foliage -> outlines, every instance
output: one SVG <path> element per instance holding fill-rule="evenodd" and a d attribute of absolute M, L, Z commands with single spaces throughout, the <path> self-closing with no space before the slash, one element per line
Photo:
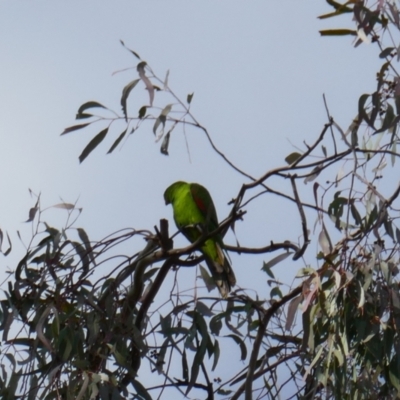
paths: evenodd
<path fill-rule="evenodd" d="M 147 124 L 161 142 L 161 153 L 167 155 L 171 139 L 177 127 L 194 126 L 206 135 L 212 148 L 246 180 L 231 204 L 231 213 L 220 225 L 218 233 L 234 227 L 235 223 L 246 223 L 246 212 L 259 197 L 279 196 L 297 209 L 301 240 L 294 244 L 295 231 L 284 243 L 269 243 L 259 249 L 226 245 L 226 251 L 246 254 L 281 252 L 262 267 L 271 288 L 269 298 L 238 288 L 225 300 L 210 295 L 204 290 L 186 292 L 180 289 L 180 276 L 203 261 L 196 251 L 202 240 L 182 248 L 174 248 L 167 221 L 161 219 L 159 228 L 149 231 L 123 230 L 96 242 L 90 240 L 84 230 L 70 222 L 73 214 L 80 211 L 73 205 L 57 205 L 70 215 L 63 230 L 50 227 L 44 221 L 39 198 L 28 216 L 36 231 L 25 255 L 19 263 L 1 303 L 1 326 L 3 341 L 1 357 L 0 394 L 2 398 L 85 399 L 132 398 L 149 399 L 175 396 L 199 398 L 288 398 L 387 399 L 400 397 L 400 300 L 398 275 L 400 232 L 398 221 L 400 187 L 396 168 L 400 103 L 400 82 L 394 62 L 399 58 L 395 37 L 400 28 L 400 14 L 395 2 L 380 1 L 376 4 L 352 0 L 343 4 L 327 0 L 333 11 L 320 17 L 324 19 L 352 14 L 356 28 L 321 30 L 322 35 L 354 35 L 356 46 L 369 41 L 378 44 L 383 65 L 377 74 L 376 92 L 360 95 L 357 114 L 347 130 L 339 126 L 326 105 L 327 120 L 315 142 L 288 155 L 284 165 L 254 177 L 241 170 L 214 145 L 206 128 L 197 121 L 189 109 L 194 94 L 189 94 L 185 103 L 168 87 L 168 72 L 162 81 L 135 51 L 129 50 L 140 61 L 136 67 L 139 77 L 126 85 L 121 96 L 122 115 L 94 101 L 87 102 L 79 108 L 76 118 L 90 121 L 64 129 L 63 135 L 98 123 L 101 131 L 88 143 L 79 158 L 82 163 L 111 131 L 113 124 L 122 120 L 126 125 L 107 152 L 112 153 L 127 135 Z M 297 275 L 298 286 L 288 289 L 276 281 L 272 267 L 290 257 L 304 262 Z M 129 102 L 137 85 L 144 85 L 148 92 L 148 101 L 132 117 Z M 233 374 L 226 376 L 223 362 L 231 358 L 233 343 L 241 361 Z M 161 89 L 171 97 L 171 102 L 159 107 L 154 104 Z M 200 265 L 201 278 L 210 292 L 214 286 L 206 270 Z M 318 241 L 320 252 L 315 256 L 306 250 L 313 239 Z M 152 384 L 145 383 L 142 372 L 151 370 Z M 302 321 L 302 330 L 292 328 L 297 314 Z M 316 235 L 311 234 L 310 221 L 314 221 Z M 312 203 L 305 200 L 311 189 Z M 132 255 L 131 248 L 141 249 Z"/>

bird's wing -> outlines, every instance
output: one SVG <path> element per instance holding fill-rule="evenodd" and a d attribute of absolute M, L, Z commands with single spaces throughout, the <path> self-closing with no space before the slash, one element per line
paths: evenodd
<path fill-rule="evenodd" d="M 200 185 L 193 182 L 190 187 L 191 194 L 194 201 L 197 207 L 204 217 L 208 227 L 209 231 L 215 230 L 218 226 L 218 222 L 216 210 L 214 204 L 210 195 L 207 189 Z"/>

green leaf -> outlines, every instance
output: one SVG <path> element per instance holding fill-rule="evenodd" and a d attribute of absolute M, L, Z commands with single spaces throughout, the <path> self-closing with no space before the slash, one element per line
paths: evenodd
<path fill-rule="evenodd" d="M 332 251 L 332 243 L 331 241 L 328 233 L 324 225 L 323 227 L 319 234 L 318 238 L 318 242 L 324 255 L 327 255 L 331 253 Z"/>
<path fill-rule="evenodd" d="M 275 287 L 271 290 L 270 295 L 271 298 L 276 297 L 282 298 L 283 296 L 281 291 L 279 287 Z"/>
<path fill-rule="evenodd" d="M 381 58 L 385 58 L 391 55 L 392 51 L 396 49 L 393 47 L 389 47 L 385 49 L 379 54 L 380 59 Z"/>
<path fill-rule="evenodd" d="M 194 93 L 190 93 L 192 94 L 188 94 L 187 97 L 187 103 L 190 104 L 191 104 L 191 103 Z"/>
<path fill-rule="evenodd" d="M 215 315 L 211 320 L 209 324 L 211 333 L 215 335 L 219 335 L 220 331 L 222 328 L 221 315 Z"/>
<path fill-rule="evenodd" d="M 172 322 L 171 315 L 166 315 L 168 316 L 164 317 L 161 315 L 160 316 L 160 328 L 161 326 L 160 332 L 163 333 L 164 337 L 166 337 L 170 335 L 171 324 Z"/>
<path fill-rule="evenodd" d="M 196 382 L 200 370 L 200 366 L 202 365 L 207 348 L 209 338 L 208 336 L 203 338 L 198 348 L 194 357 L 193 362 L 191 369 L 191 372 L 190 381 L 185 394 L 187 395 Z"/>
<path fill-rule="evenodd" d="M 267 275 L 273 279 L 275 279 L 275 277 L 272 271 L 268 265 L 269 264 L 264 262 L 262 267 L 261 270 L 267 273 Z"/>
<path fill-rule="evenodd" d="M 241 352 L 241 361 L 243 361 L 246 359 L 247 355 L 247 349 L 245 344 L 242 339 L 238 336 L 233 334 L 231 334 L 224 336 L 227 337 L 231 338 L 239 345 Z"/>
<path fill-rule="evenodd" d="M 154 125 L 153 128 L 153 132 L 155 136 L 156 134 L 156 132 L 160 124 L 162 124 L 164 129 L 165 126 L 166 118 L 168 114 L 171 110 L 172 108 L 172 104 L 168 104 L 168 105 L 164 107 L 164 108 L 156 120 Z"/>
<path fill-rule="evenodd" d="M 214 280 L 210 275 L 206 269 L 201 265 L 200 266 L 200 270 L 201 276 L 205 284 L 208 291 L 209 292 L 216 288 L 216 285 Z"/>
<path fill-rule="evenodd" d="M 395 240 L 394 235 L 392 224 L 392 223 L 389 219 L 388 221 L 388 216 L 386 215 L 384 220 L 383 223 L 386 233 L 394 240 Z"/>
<path fill-rule="evenodd" d="M 82 114 L 78 114 L 76 115 L 76 119 L 84 119 L 93 117 L 93 114 L 83 113 Z"/>
<path fill-rule="evenodd" d="M 2 398 L 5 400 L 10 400 L 18 398 L 15 394 L 18 387 L 19 379 L 24 375 L 19 372 L 21 371 L 16 372 L 14 371 L 11 376 L 9 381 L 7 385 L 7 396 Z"/>
<path fill-rule="evenodd" d="M 218 363 L 219 358 L 220 356 L 220 352 L 219 343 L 215 338 L 214 349 L 214 353 L 213 351 L 214 357 L 214 359 L 212 367 L 212 371 L 214 371 Z"/>
<path fill-rule="evenodd" d="M 140 80 L 141 79 L 136 79 L 125 86 L 122 92 L 121 103 L 122 108 L 125 119 L 127 122 L 127 109 L 126 102 L 127 104 L 127 99 L 131 91 L 137 84 Z"/>
<path fill-rule="evenodd" d="M 85 110 L 92 108 L 102 108 L 107 109 L 107 107 L 95 101 L 88 101 L 80 106 L 77 113 L 77 119 L 82 115 Z"/>
<path fill-rule="evenodd" d="M 165 155 L 169 155 L 168 150 L 170 138 L 170 132 L 168 132 L 164 137 L 163 141 L 160 148 L 160 152 Z"/>
<path fill-rule="evenodd" d="M 140 396 L 141 400 L 152 400 L 152 398 L 148 392 L 145 388 L 139 381 L 135 380 L 133 380 L 132 383 L 136 391 L 138 396 Z"/>
<path fill-rule="evenodd" d="M 351 132 L 351 146 L 353 149 L 357 147 L 358 145 L 358 129 L 353 129 Z"/>
<path fill-rule="evenodd" d="M 380 70 L 378 74 L 377 75 L 378 84 L 377 88 L 378 92 L 382 86 L 386 81 L 387 83 L 386 75 L 391 64 L 391 63 L 392 62 L 388 61 L 382 65 Z"/>
<path fill-rule="evenodd" d="M 378 210 L 376 204 L 373 209 L 369 215 L 367 222 L 367 224 L 366 228 L 369 229 L 376 220 L 378 216 Z"/>
<path fill-rule="evenodd" d="M 92 263 L 95 264 L 95 259 L 93 255 L 93 250 L 88 236 L 86 232 L 83 228 L 77 228 L 78 235 L 81 240 L 83 243 L 89 257 Z"/>
<path fill-rule="evenodd" d="M 354 204 L 354 201 L 351 201 L 350 205 L 350 209 L 353 217 L 355 221 L 356 225 L 361 225 L 362 223 L 362 219 L 357 209 Z"/>
<path fill-rule="evenodd" d="M 357 31 L 348 29 L 330 29 L 326 30 L 321 30 L 318 32 L 322 35 L 320 36 L 343 36 L 348 35 L 357 36 Z"/>
<path fill-rule="evenodd" d="M 398 121 L 395 116 L 393 106 L 390 104 L 388 104 L 387 107 L 385 114 L 385 115 L 381 128 L 377 130 L 377 131 L 373 133 L 376 134 L 380 132 L 383 132 L 392 127 L 394 123 L 397 123 Z"/>
<path fill-rule="evenodd" d="M 159 272 L 159 268 L 157 267 L 158 268 L 153 268 L 147 271 L 143 276 L 143 282 L 145 282 L 151 278 L 158 270 Z"/>
<path fill-rule="evenodd" d="M 289 331 L 292 328 L 295 317 L 299 307 L 299 305 L 303 299 L 303 295 L 299 295 L 290 301 L 287 311 L 287 317 L 285 326 L 285 330 Z"/>
<path fill-rule="evenodd" d="M 165 364 L 165 359 L 166 351 L 167 351 L 170 340 L 169 338 L 166 338 L 158 353 L 157 358 L 156 365 L 156 369 L 158 373 L 162 373 L 164 364 Z"/>
<path fill-rule="evenodd" d="M 89 259 L 87 250 L 79 243 L 77 242 L 71 242 L 71 246 L 72 244 L 74 248 L 76 252 L 76 253 L 80 258 L 82 263 L 82 267 L 81 267 L 84 272 L 87 272 L 89 268 L 90 259 L 89 261 Z"/>
<path fill-rule="evenodd" d="M 285 158 L 286 163 L 290 165 L 294 163 L 296 161 L 302 156 L 301 154 L 297 152 L 294 152 L 290 154 Z"/>
<path fill-rule="evenodd" d="M 389 376 L 391 384 L 395 387 L 398 393 L 400 392 L 400 380 L 399 373 L 400 359 L 400 355 L 398 352 L 394 354 L 393 358 L 390 363 L 389 370 Z"/>
<path fill-rule="evenodd" d="M 164 80 L 164 89 L 165 91 L 168 87 L 169 74 L 170 72 L 171 71 L 167 70 L 165 79 Z"/>
<path fill-rule="evenodd" d="M 371 123 L 369 118 L 365 109 L 365 104 L 367 100 L 370 95 L 368 94 L 364 94 L 360 96 L 358 104 L 359 121 L 364 120 L 366 121 L 369 126 L 371 126 Z"/>
<path fill-rule="evenodd" d="M 320 16 L 317 18 L 322 19 L 337 16 L 346 13 L 352 13 L 353 9 L 347 6 L 350 2 L 348 1 L 344 4 L 339 3 L 333 0 L 326 0 L 327 3 L 332 6 L 335 10 L 334 12 Z"/>
<path fill-rule="evenodd" d="M 126 46 L 122 40 L 120 40 L 120 42 L 124 48 L 128 50 L 130 52 L 137 58 L 140 60 L 141 59 L 137 52 L 134 51 L 130 49 Z"/>
<path fill-rule="evenodd" d="M 125 129 L 119 136 L 112 145 L 107 153 L 108 154 L 112 153 L 116 147 L 117 147 L 124 137 L 127 131 L 127 129 Z"/>
<path fill-rule="evenodd" d="M 65 129 L 61 134 L 62 135 L 66 134 L 73 131 L 81 129 L 91 124 L 92 123 L 85 123 L 83 124 L 82 124 L 71 126 Z"/>
<path fill-rule="evenodd" d="M 107 134 L 108 132 L 108 128 L 106 128 L 96 135 L 89 143 L 82 152 L 79 158 L 80 163 L 82 163 L 86 158 L 103 140 Z"/>
<path fill-rule="evenodd" d="M 400 114 L 400 96 L 398 95 L 397 95 L 394 97 L 396 109 L 397 116 L 398 115 Z"/>
<path fill-rule="evenodd" d="M 289 256 L 293 254 L 293 252 L 291 252 L 287 251 L 275 257 L 263 265 L 262 270 L 264 271 L 273 278 L 275 277 L 269 272 L 268 271 L 277 264 L 284 260 Z"/>
<path fill-rule="evenodd" d="M 37 394 L 39 390 L 39 383 L 37 375 L 32 375 L 30 379 L 29 386 L 30 387 L 29 394 L 27 400 L 35 400 L 38 398 Z"/>
<path fill-rule="evenodd" d="M 138 114 L 138 118 L 141 119 L 143 119 L 145 117 L 147 109 L 147 106 L 142 106 L 139 110 Z"/>
<path fill-rule="evenodd" d="M 183 349 L 182 360 L 182 376 L 184 381 L 187 382 L 189 379 L 189 372 L 187 359 L 186 352 L 185 348 Z"/>
<path fill-rule="evenodd" d="M 196 311 L 197 311 L 202 315 L 207 317 L 211 317 L 215 315 L 214 314 L 203 302 L 199 301 L 197 301 L 196 306 Z"/>
<path fill-rule="evenodd" d="M 146 68 L 147 64 L 144 60 L 137 65 L 137 69 L 139 76 L 145 85 L 149 95 L 149 102 L 151 107 L 153 104 L 155 90 L 162 90 L 158 87 L 155 87 L 150 80 L 146 75 L 145 70 L 145 66 Z"/>

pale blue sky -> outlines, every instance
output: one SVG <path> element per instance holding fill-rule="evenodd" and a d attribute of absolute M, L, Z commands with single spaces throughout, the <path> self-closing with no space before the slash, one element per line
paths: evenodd
<path fill-rule="evenodd" d="M 0 228 L 8 231 L 15 242 L 17 228 L 29 239 L 30 227 L 23 223 L 33 202 L 28 195 L 28 188 L 41 193 L 43 206 L 58 203 L 60 197 L 69 202 L 78 200 L 83 212 L 78 222 L 95 241 L 120 228 L 152 229 L 162 217 L 171 218 L 172 210 L 164 206 L 162 195 L 165 188 L 175 180 L 197 181 L 210 188 L 221 219 L 230 211 L 226 203 L 235 196 L 244 180 L 213 153 L 200 130 L 187 130 L 191 157 L 189 162 L 182 130 L 176 129 L 171 139 L 169 158 L 161 155 L 150 126 L 142 128 L 129 139 L 121 150 L 106 156 L 106 152 L 119 132 L 115 132 L 79 166 L 78 157 L 83 148 L 100 129 L 78 131 L 59 137 L 65 127 L 75 124 L 74 117 L 79 106 L 89 100 L 96 100 L 119 111 L 122 86 L 137 77 L 135 69 L 112 76 L 115 71 L 135 65 L 138 61 L 118 44 L 120 39 L 137 52 L 161 78 L 170 69 L 169 86 L 183 99 L 193 91 L 192 113 L 209 131 L 218 147 L 238 166 L 255 176 L 284 163 L 284 158 L 305 140 L 311 144 L 327 121 L 321 94 L 326 93 L 331 113 L 345 129 L 357 112 L 358 96 L 374 89 L 374 75 L 378 66 L 377 49 L 363 44 L 354 50 L 350 38 L 321 38 L 317 30 L 347 25 L 346 19 L 321 21 L 315 17 L 329 10 L 322 0 L 299 0 L 241 2 L 229 0 L 214 2 L 155 1 L 151 2 L 115 1 L 72 1 L 65 2 L 35 1 L 1 2 L 0 7 L 0 179 L 2 191 L 0 198 Z M 269 197 L 270 203 L 262 202 L 249 212 L 246 222 L 236 228 L 242 245 L 267 245 L 270 241 L 297 240 L 301 233 L 296 210 L 288 211 L 282 201 Z M 263 286 L 266 278 L 258 272 L 266 256 L 247 258 L 233 256 L 233 264 L 241 287 L 252 287 L 257 279 Z M 53 214 L 54 224 L 61 223 L 62 210 Z M 156 94 L 155 105 L 164 106 L 161 95 Z M 301 266 L 298 262 L 289 269 L 293 274 Z M 309 255 L 313 256 L 318 246 L 311 244 Z M 146 103 L 146 92 L 136 91 Z M 290 277 L 287 270 L 277 277 Z M 15 267 L 5 258 L 5 266 Z"/>

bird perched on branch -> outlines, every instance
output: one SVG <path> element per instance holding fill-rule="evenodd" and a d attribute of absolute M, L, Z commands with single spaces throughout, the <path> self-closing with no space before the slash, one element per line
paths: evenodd
<path fill-rule="evenodd" d="M 165 204 L 172 204 L 175 222 L 178 228 L 185 236 L 192 243 L 216 230 L 219 226 L 215 207 L 211 197 L 207 189 L 196 183 L 189 183 L 178 181 L 167 188 L 164 194 Z M 236 283 L 235 275 L 228 260 L 223 251 L 222 233 L 218 233 L 208 239 L 201 245 L 199 249 L 202 253 L 213 278 L 223 298 L 227 297 L 231 289 Z"/>

